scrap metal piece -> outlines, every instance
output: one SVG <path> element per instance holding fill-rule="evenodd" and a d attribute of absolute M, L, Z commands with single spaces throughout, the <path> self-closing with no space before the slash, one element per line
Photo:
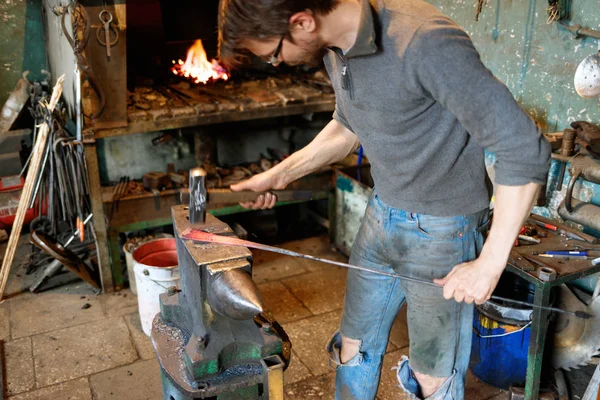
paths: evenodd
<path fill-rule="evenodd" d="M 600 354 L 600 318 L 582 319 L 564 314 L 558 314 L 554 336 L 553 364 L 555 368 L 562 368 L 568 370 L 587 364 L 591 361 L 593 357 Z M 557 303 L 557 307 L 573 311 L 580 311 L 587 312 L 594 315 L 600 315 L 600 298 L 596 298 L 588 305 L 579 300 L 571 290 L 565 285 L 558 286 L 559 293 Z"/>
<path fill-rule="evenodd" d="M 223 316 L 237 320 L 245 320 L 252 319 L 264 310 L 263 301 L 260 291 L 248 273 L 241 269 L 231 269 L 213 276 L 212 282 L 208 294 L 208 302 L 213 310 Z"/>
<path fill-rule="evenodd" d="M 36 279 L 34 283 L 29 289 L 30 291 L 34 293 L 38 292 L 43 285 L 52 277 L 58 274 L 62 269 L 63 265 L 59 260 L 55 260 L 48 264 L 41 275 Z"/>

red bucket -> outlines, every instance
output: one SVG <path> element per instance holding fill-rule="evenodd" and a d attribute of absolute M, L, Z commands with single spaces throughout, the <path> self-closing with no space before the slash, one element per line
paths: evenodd
<path fill-rule="evenodd" d="M 172 238 L 168 238 L 164 239 L 159 239 L 151 241 L 141 246 L 133 252 L 133 259 L 138 263 L 153 267 L 170 267 L 177 266 L 178 262 L 176 248 L 176 240 Z"/>

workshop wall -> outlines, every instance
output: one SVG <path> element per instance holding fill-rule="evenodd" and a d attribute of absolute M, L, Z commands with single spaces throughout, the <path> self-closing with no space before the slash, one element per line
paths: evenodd
<path fill-rule="evenodd" d="M 163 136 L 164 132 L 156 132 L 114 137 L 97 141 L 97 149 L 100 162 L 100 174 L 101 182 L 105 185 L 119 181 L 120 177 L 127 175 L 132 179 L 141 179 L 146 172 L 167 172 L 167 164 L 174 163 L 176 170 L 191 168 L 195 166 L 194 145 L 193 135 L 180 135 L 176 133 L 168 143 L 153 145 L 152 140 Z"/>
<path fill-rule="evenodd" d="M 43 78 L 41 70 L 46 68 L 46 51 L 42 18 L 42 2 L 34 0 L 2 0 L 0 4 L 0 108 L 6 100 L 24 71 L 29 70 L 31 74 L 27 77 L 31 80 L 39 80 Z"/>
<path fill-rule="evenodd" d="M 510 0 L 485 0 L 479 20 L 475 21 L 477 0 L 427 0 L 456 21 L 468 32 L 481 55 L 483 62 L 500 80 L 504 82 L 524 109 L 539 123 L 545 133 L 562 131 L 573 121 L 582 120 L 600 125 L 600 99 L 582 99 L 575 91 L 573 82 L 576 68 L 583 59 L 598 50 L 597 40 L 591 38 L 577 39 L 567 30 L 555 23 L 548 24 L 547 0 L 514 1 Z M 547 207 L 536 207 L 533 212 L 552 218 L 559 218 L 556 210 L 564 198 L 567 184 L 570 179 L 569 173 L 565 173 L 563 189 L 560 193 L 555 190 L 558 179 L 560 164 L 553 161 L 549 176 L 547 192 Z M 570 23 L 593 29 L 600 29 L 600 14 L 597 0 L 572 0 Z M 580 182 L 575 186 L 574 195 L 581 200 L 600 205 L 600 186 L 587 182 Z M 495 161 L 494 154 L 487 154 L 486 162 L 490 167 Z"/>
<path fill-rule="evenodd" d="M 572 121 L 581 120 L 596 123 L 600 122 L 600 99 L 583 99 L 576 94 L 573 83 L 574 75 L 578 65 L 586 57 L 598 50 L 597 39 L 575 39 L 571 33 L 556 23 L 547 24 L 547 0 L 516 1 L 512 0 L 485 0 L 478 22 L 475 21 L 477 0 L 427 0 L 455 21 L 469 33 L 485 64 L 499 79 L 505 83 L 519 102 L 540 124 L 545 132 L 563 131 Z M 570 23 L 593 29 L 600 29 L 600 15 L 598 0 L 572 0 L 571 17 Z"/>

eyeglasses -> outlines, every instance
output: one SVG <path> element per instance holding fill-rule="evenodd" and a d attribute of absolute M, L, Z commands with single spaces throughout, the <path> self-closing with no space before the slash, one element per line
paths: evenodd
<path fill-rule="evenodd" d="M 278 45 L 270 59 L 266 62 L 271 65 L 276 66 L 280 63 L 279 57 L 282 47 L 285 36 L 282 36 L 278 44 Z"/>

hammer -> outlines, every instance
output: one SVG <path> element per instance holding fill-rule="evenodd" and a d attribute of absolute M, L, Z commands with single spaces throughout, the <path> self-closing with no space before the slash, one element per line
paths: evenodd
<path fill-rule="evenodd" d="M 234 204 L 251 201 L 255 201 L 259 195 L 264 193 L 248 191 L 234 192 L 229 189 L 206 189 L 206 180 L 207 172 L 202 168 L 198 167 L 190 170 L 189 187 L 189 193 L 182 191 L 182 203 L 189 203 L 189 219 L 192 224 L 201 224 L 205 222 L 206 209 L 208 204 Z M 327 198 L 328 191 L 296 190 L 274 190 L 269 192 L 276 196 L 278 201 L 284 202 L 291 201 L 307 201 L 319 198 Z M 189 194 L 189 201 L 185 198 Z"/>

